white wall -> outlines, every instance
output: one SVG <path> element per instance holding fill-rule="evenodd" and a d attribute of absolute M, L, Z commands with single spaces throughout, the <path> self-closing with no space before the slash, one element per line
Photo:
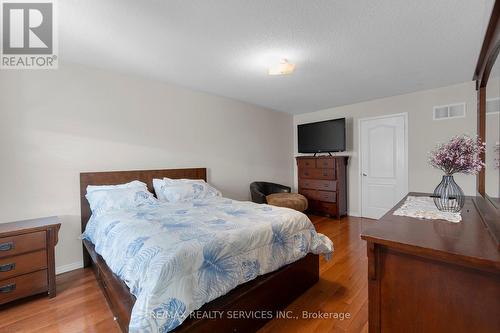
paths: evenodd
<path fill-rule="evenodd" d="M 348 210 L 351 215 L 359 215 L 360 209 L 359 195 L 358 150 L 358 119 L 368 117 L 408 112 L 409 166 L 409 191 L 432 192 L 441 179 L 441 172 L 430 167 L 427 163 L 427 154 L 437 143 L 446 141 L 453 136 L 459 134 L 476 134 L 476 94 L 473 81 L 462 84 L 431 90 L 402 95 L 328 109 L 294 116 L 294 151 L 297 156 L 297 140 L 296 125 L 299 124 L 343 117 L 347 117 L 347 149 L 350 156 L 348 171 Z M 437 121 L 433 121 L 433 106 L 449 104 L 460 102 L 467 102 L 466 118 Z M 456 175 L 456 180 L 466 194 L 475 195 L 475 176 Z M 295 187 L 297 187 L 297 171 L 295 165 L 294 169 L 295 181 Z"/>
<path fill-rule="evenodd" d="M 1 71 L 0 76 L 0 222 L 54 215 L 60 216 L 62 224 L 56 255 L 56 266 L 66 268 L 81 261 L 81 244 L 77 237 L 80 233 L 79 173 L 85 171 L 124 170 L 188 167 L 208 167 L 208 179 L 228 197 L 245 200 L 249 198 L 249 182 L 256 180 L 269 180 L 287 184 L 292 183 L 292 116 L 228 99 L 189 90 L 161 83 L 74 65 L 61 64 L 58 71 Z"/>

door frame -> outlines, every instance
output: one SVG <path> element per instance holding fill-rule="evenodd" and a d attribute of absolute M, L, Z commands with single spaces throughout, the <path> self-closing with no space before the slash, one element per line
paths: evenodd
<path fill-rule="evenodd" d="M 402 112 L 404 113 L 399 113 L 370 117 L 364 117 L 358 119 L 358 150 L 359 154 L 358 171 L 358 191 L 359 213 L 360 217 L 365 218 L 363 215 L 363 211 L 362 190 L 363 192 L 362 181 L 363 178 L 362 173 L 362 137 L 361 124 L 363 121 L 390 118 L 397 116 L 403 116 L 404 120 L 405 142 L 405 152 L 404 156 L 405 162 L 406 184 L 407 193 L 409 189 L 408 154 L 408 112 Z"/>

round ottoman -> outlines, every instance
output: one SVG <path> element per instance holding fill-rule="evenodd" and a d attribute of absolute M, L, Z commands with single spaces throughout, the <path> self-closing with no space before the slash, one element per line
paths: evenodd
<path fill-rule="evenodd" d="M 271 205 L 289 208 L 294 209 L 301 212 L 305 211 L 308 207 L 308 202 L 307 198 L 300 194 L 294 193 L 275 193 L 266 196 L 267 203 Z"/>

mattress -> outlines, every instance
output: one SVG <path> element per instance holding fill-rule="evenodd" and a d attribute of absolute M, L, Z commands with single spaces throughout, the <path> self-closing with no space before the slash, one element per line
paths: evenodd
<path fill-rule="evenodd" d="M 129 332 L 168 332 L 180 325 L 193 311 L 199 309 L 202 305 L 227 293 L 239 285 L 300 259 L 309 253 L 331 255 L 333 248 L 331 240 L 315 231 L 314 227 L 306 215 L 290 209 L 217 197 L 211 199 L 180 203 L 159 203 L 138 208 L 113 211 L 91 217 L 82 237 L 94 243 L 96 252 L 102 256 L 111 270 L 125 282 L 136 299 L 131 316 Z"/>

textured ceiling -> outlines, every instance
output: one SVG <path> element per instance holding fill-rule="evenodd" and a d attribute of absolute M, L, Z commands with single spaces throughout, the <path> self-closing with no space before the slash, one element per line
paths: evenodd
<path fill-rule="evenodd" d="M 60 60 L 158 79 L 167 82 L 295 114 L 457 83 L 471 80 L 493 0 L 267 0 L 177 0 L 173 1 L 91 0 L 58 0 Z M 267 67 L 284 57 L 298 66 L 292 76 L 267 76 Z"/>

